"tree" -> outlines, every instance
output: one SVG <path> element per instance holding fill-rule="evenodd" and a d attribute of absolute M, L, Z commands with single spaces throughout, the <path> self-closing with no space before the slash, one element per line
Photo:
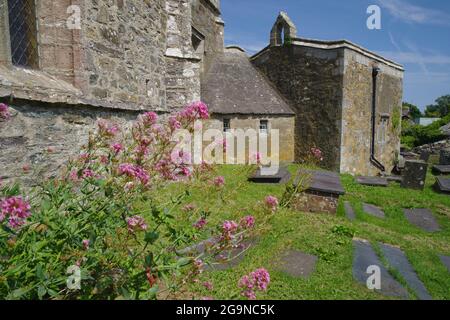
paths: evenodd
<path fill-rule="evenodd" d="M 414 119 L 422 117 L 422 114 L 419 108 L 416 106 L 407 102 L 404 102 L 403 105 L 403 109 L 409 109 L 409 113 L 412 119 Z"/>
<path fill-rule="evenodd" d="M 435 100 L 435 104 L 427 106 L 425 111 L 425 115 L 428 117 L 444 117 L 450 113 L 450 95 L 444 95 L 446 96 L 442 96 Z"/>

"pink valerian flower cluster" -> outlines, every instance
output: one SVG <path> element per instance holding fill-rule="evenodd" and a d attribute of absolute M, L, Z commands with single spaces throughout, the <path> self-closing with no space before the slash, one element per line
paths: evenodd
<path fill-rule="evenodd" d="M 312 148 L 311 149 L 311 153 L 314 158 L 318 161 L 323 161 L 323 156 L 322 151 L 318 148 L 314 147 Z"/>
<path fill-rule="evenodd" d="M 115 143 L 111 145 L 111 147 L 112 151 L 116 154 L 120 153 L 120 152 L 125 149 L 124 148 L 122 144 L 118 143 Z"/>
<path fill-rule="evenodd" d="M 109 122 L 103 119 L 101 119 L 97 121 L 97 127 L 98 125 L 100 135 L 107 137 L 113 137 L 119 132 L 119 128 L 117 125 L 109 123 Z"/>
<path fill-rule="evenodd" d="M 15 229 L 25 224 L 27 219 L 31 214 L 31 207 L 29 203 L 25 201 L 20 197 L 10 197 L 5 199 L 0 202 L 0 222 L 8 218 L 8 223 L 9 227 Z"/>
<path fill-rule="evenodd" d="M 158 119 L 158 115 L 154 112 L 146 112 L 141 116 L 142 118 L 143 123 L 148 126 L 155 125 Z"/>
<path fill-rule="evenodd" d="M 267 196 L 265 199 L 265 203 L 268 208 L 273 212 L 275 212 L 277 209 L 279 203 L 277 198 L 273 196 Z"/>
<path fill-rule="evenodd" d="M 129 232 L 133 233 L 137 231 L 143 231 L 147 230 L 147 226 L 148 227 L 144 219 L 140 216 L 136 215 L 128 218 L 126 220 Z"/>
<path fill-rule="evenodd" d="M 213 182 L 215 186 L 219 188 L 224 186 L 225 182 L 225 178 L 223 176 L 219 176 L 215 178 Z"/>
<path fill-rule="evenodd" d="M 248 229 L 253 228 L 255 224 L 255 220 L 254 216 L 249 215 L 241 219 L 240 224 L 244 229 Z"/>
<path fill-rule="evenodd" d="M 148 185 L 150 178 L 149 174 L 141 167 L 140 166 L 127 163 L 124 163 L 119 165 L 119 169 L 118 170 L 120 175 L 124 175 L 128 177 L 138 179 L 144 186 Z"/>
<path fill-rule="evenodd" d="M 90 240 L 86 239 L 84 239 L 83 241 L 82 239 L 82 244 L 84 249 L 87 250 L 89 249 L 90 244 Z"/>
<path fill-rule="evenodd" d="M 220 241 L 223 242 L 227 242 L 235 238 L 235 234 L 238 229 L 239 225 L 234 221 L 224 221 L 222 225 L 222 234 L 220 238 Z"/>
<path fill-rule="evenodd" d="M 263 268 L 260 268 L 252 272 L 248 275 L 243 276 L 239 281 L 238 286 L 244 290 L 240 293 L 249 299 L 254 300 L 256 299 L 256 291 L 266 291 L 270 282 L 270 276 L 267 270 Z"/>
<path fill-rule="evenodd" d="M 178 120 L 176 116 L 171 116 L 169 119 L 169 126 L 172 131 L 175 131 L 181 128 L 182 126 L 181 122 Z"/>
<path fill-rule="evenodd" d="M 210 291 L 214 289 L 212 288 L 214 288 L 212 283 L 210 281 L 206 281 L 201 284 L 206 288 L 206 289 Z"/>
<path fill-rule="evenodd" d="M 2 103 L 0 103 L 0 119 L 8 120 L 11 116 L 8 108 L 9 108 L 6 104 Z"/>
<path fill-rule="evenodd" d="M 209 117 L 209 113 L 208 108 L 206 104 L 200 101 L 191 104 L 187 106 L 184 110 L 180 112 L 179 116 L 180 116 L 185 119 L 189 120 L 202 119 L 208 119 Z"/>
<path fill-rule="evenodd" d="M 206 218 L 202 217 L 198 220 L 198 221 L 193 224 L 193 227 L 199 230 L 203 229 L 207 223 L 207 222 Z"/>

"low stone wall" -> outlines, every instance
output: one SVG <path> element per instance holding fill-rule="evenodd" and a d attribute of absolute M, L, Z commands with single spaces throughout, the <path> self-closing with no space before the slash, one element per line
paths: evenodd
<path fill-rule="evenodd" d="M 427 144 L 417 147 L 412 150 L 415 153 L 419 154 L 424 151 L 428 152 L 431 154 L 435 155 L 439 155 L 441 150 L 450 148 L 450 138 L 448 139 L 437 142 L 429 144 Z"/>

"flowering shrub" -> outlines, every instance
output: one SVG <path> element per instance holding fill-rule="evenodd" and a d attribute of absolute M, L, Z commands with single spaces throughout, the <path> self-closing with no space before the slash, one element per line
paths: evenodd
<path fill-rule="evenodd" d="M 265 204 L 268 209 L 273 212 L 275 212 L 277 209 L 279 203 L 277 198 L 273 196 L 267 196 L 265 199 Z"/>
<path fill-rule="evenodd" d="M 10 116 L 9 108 L 6 104 L 2 103 L 0 103 L 0 119 L 7 120 L 9 119 L 11 115 Z"/>
<path fill-rule="evenodd" d="M 203 188 L 203 193 L 209 196 L 218 194 L 217 199 L 226 209 L 225 182 L 224 177 L 217 177 L 211 164 L 191 165 L 189 153 L 177 149 L 172 137 L 178 129 L 193 130 L 194 121 L 208 118 L 208 107 L 197 101 L 164 122 L 160 121 L 156 113 L 150 112 L 140 115 L 130 129 L 124 129 L 103 119 L 98 121 L 96 132 L 90 134 L 88 142 L 79 155 L 70 161 L 61 177 L 46 181 L 23 197 L 19 187 L 0 186 L 0 297 L 11 299 L 152 299 L 166 291 L 176 291 L 185 284 L 196 279 L 202 272 L 204 265 L 220 256 L 227 260 L 226 253 L 240 245 L 255 226 L 255 217 L 245 216 L 239 222 L 227 221 L 218 226 L 208 222 L 208 217 L 212 213 L 187 202 L 189 193 L 195 188 Z M 201 237 L 212 237 L 216 240 L 201 254 L 183 250 L 197 243 Z M 182 186 L 182 190 L 167 202 L 157 196 L 175 181 Z M 1 118 L 7 119 L 7 106 L 0 105 Z M 268 278 L 256 276 L 256 288 L 263 288 L 258 279 Z M 206 287 L 213 289 L 209 282 Z"/>

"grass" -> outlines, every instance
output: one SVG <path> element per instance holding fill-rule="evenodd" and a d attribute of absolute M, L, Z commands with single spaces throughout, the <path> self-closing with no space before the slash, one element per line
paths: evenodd
<path fill-rule="evenodd" d="M 377 243 L 385 243 L 400 247 L 405 253 L 425 286 L 434 299 L 450 299 L 450 275 L 445 267 L 440 261 L 438 254 L 450 255 L 450 196 L 436 193 L 431 189 L 435 178 L 429 173 L 424 191 L 418 191 L 403 189 L 397 184 L 393 183 L 387 188 L 377 187 L 367 187 L 356 184 L 353 177 L 349 175 L 342 175 L 341 179 L 347 193 L 340 198 L 337 215 L 303 213 L 285 209 L 279 210 L 260 233 L 257 244 L 248 251 L 243 261 L 231 270 L 210 272 L 202 275 L 201 281 L 210 280 L 214 285 L 214 290 L 208 291 L 197 284 L 190 286 L 190 291 L 197 292 L 196 297 L 212 296 L 216 299 L 240 298 L 237 283 L 241 276 L 261 267 L 268 269 L 271 275 L 271 283 L 267 292 L 257 295 L 262 299 L 390 299 L 382 295 L 371 291 L 354 280 L 352 274 L 353 251 L 352 236 L 368 240 L 372 243 L 377 251 Z M 226 210 L 214 212 L 214 202 L 206 195 L 193 192 L 190 196 L 193 203 L 209 206 L 214 214 L 211 218 L 213 224 L 227 219 L 235 219 L 251 213 L 248 208 L 256 206 L 268 195 L 274 195 L 280 199 L 284 191 L 285 185 L 260 185 L 246 182 L 246 174 L 240 166 L 222 166 L 218 172 L 226 178 L 226 187 L 235 192 Z M 289 277 L 286 273 L 275 271 L 280 256 L 286 249 L 296 249 L 319 257 L 315 272 L 308 280 Z M 402 208 L 427 208 L 432 210 L 443 231 L 436 233 L 427 233 L 409 223 L 402 213 Z M 373 204 L 382 208 L 386 214 L 386 220 L 376 218 L 363 213 L 362 202 Z M 355 210 L 356 220 L 352 222 L 345 218 L 343 201 L 349 201 Z M 400 274 L 392 270 L 393 274 L 401 283 L 405 283 Z M 291 165 L 289 169 L 294 175 L 299 166 Z M 416 299 L 414 291 L 409 289 L 411 299 Z"/>

